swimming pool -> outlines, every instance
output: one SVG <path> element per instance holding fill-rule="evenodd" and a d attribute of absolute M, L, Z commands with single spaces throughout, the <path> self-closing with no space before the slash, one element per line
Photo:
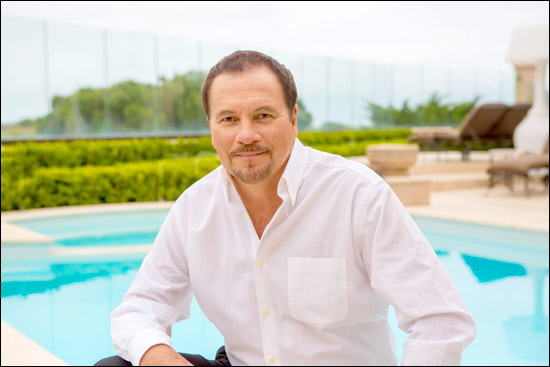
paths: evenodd
<path fill-rule="evenodd" d="M 468 306 L 477 324 L 477 337 L 463 354 L 463 365 L 548 365 L 548 234 L 442 220 L 416 216 L 415 220 L 426 235 Z M 10 324 L 70 364 L 77 365 L 89 365 L 101 358 L 113 354 L 109 330 L 109 313 L 118 305 L 137 271 L 145 253 L 123 253 L 113 256 L 98 255 L 42 256 L 43 252 L 37 251 L 35 256 L 17 257 L 13 251 L 7 256 L 2 255 L 2 319 Z M 55 241 L 54 247 L 120 246 L 151 243 L 166 214 L 166 210 L 97 214 L 13 222 L 19 225 L 51 236 Z M 176 324 L 173 329 L 173 341 L 177 350 L 198 353 L 213 358 L 217 348 L 223 344 L 223 339 L 215 327 L 207 321 L 193 299 L 190 319 Z M 401 355 L 405 333 L 398 329 L 393 310 L 390 310 L 389 321 L 396 334 L 397 354 Z"/>

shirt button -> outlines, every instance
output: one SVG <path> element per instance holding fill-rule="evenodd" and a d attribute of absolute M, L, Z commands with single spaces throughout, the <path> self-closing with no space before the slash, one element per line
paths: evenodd
<path fill-rule="evenodd" d="M 262 311 L 264 315 L 268 315 L 270 312 L 270 310 L 266 308 L 264 308 L 263 311 Z"/>
<path fill-rule="evenodd" d="M 258 260 L 257 263 L 257 265 L 260 269 L 263 265 L 263 261 L 262 260 Z"/>
<path fill-rule="evenodd" d="M 275 358 L 274 356 L 270 356 L 268 359 L 269 363 L 273 363 L 275 362 Z"/>

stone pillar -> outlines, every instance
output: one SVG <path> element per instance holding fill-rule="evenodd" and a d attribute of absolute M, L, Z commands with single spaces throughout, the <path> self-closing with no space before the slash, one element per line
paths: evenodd
<path fill-rule="evenodd" d="M 520 104 L 532 104 L 534 100 L 535 70 L 535 65 L 514 65 L 516 72 L 516 86 L 515 103 Z"/>

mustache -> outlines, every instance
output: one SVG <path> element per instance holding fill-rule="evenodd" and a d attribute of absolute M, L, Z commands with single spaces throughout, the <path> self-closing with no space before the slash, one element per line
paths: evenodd
<path fill-rule="evenodd" d="M 256 145 L 250 144 L 252 145 L 243 145 L 228 153 L 230 157 L 243 152 L 256 152 L 260 153 L 267 152 L 271 152 L 271 148 L 270 150 L 269 148 L 264 146 Z"/>

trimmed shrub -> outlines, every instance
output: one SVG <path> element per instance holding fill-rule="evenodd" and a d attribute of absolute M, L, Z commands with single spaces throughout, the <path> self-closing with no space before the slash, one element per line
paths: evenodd
<path fill-rule="evenodd" d="M 68 142 L 61 141 L 57 142 L 34 142 L 16 143 L 12 145 L 3 146 L 2 153 L 2 159 L 9 158 L 16 160 L 21 164 L 24 176 L 30 176 L 35 169 L 51 167 L 76 167 L 89 165 L 98 166 L 107 166 L 119 163 L 165 159 L 173 155 L 193 156 L 201 152 L 215 152 L 210 141 L 210 136 L 197 138 L 179 139 L 174 145 L 166 139 L 157 138 L 153 139 L 103 140 L 80 140 Z"/>
<path fill-rule="evenodd" d="M 299 133 L 298 137 L 305 145 L 312 146 L 350 144 L 366 141 L 377 141 L 380 143 L 385 141 L 383 140 L 405 139 L 412 134 L 411 129 L 392 129 L 390 130 L 358 130 L 334 132 L 305 132 Z"/>
<path fill-rule="evenodd" d="M 332 144 L 316 145 L 312 145 L 311 147 L 318 150 L 347 157 L 352 156 L 360 156 L 366 154 L 366 147 L 372 144 L 378 144 L 382 143 L 391 144 L 407 144 L 408 142 L 406 138 L 402 138 L 400 139 L 392 139 L 380 141 L 360 141 L 356 143 L 349 144 L 342 144 L 336 145 Z"/>
<path fill-rule="evenodd" d="M 204 137 L 192 138 L 178 138 L 178 140 L 174 147 L 174 153 L 184 155 L 190 156 L 194 156 L 200 153 L 205 152 L 209 152 L 216 153 L 216 151 L 212 145 L 210 136 L 202 136 Z"/>
<path fill-rule="evenodd" d="M 9 210 L 60 206 L 141 201 L 174 200 L 188 187 L 218 166 L 219 162 L 215 156 L 134 163 L 119 164 L 112 166 L 89 166 L 74 168 L 61 167 L 37 169 L 33 176 L 17 180 L 9 180 L 2 178 L 2 211 Z"/>
<path fill-rule="evenodd" d="M 166 139 L 157 138 L 149 139 L 105 140 L 85 140 L 49 142 L 27 142 L 8 145 L 2 147 L 2 162 L 6 158 L 12 159 L 13 163 L 5 163 L 14 167 L 18 165 L 16 173 L 8 173 L 13 175 L 31 176 L 33 171 L 39 168 L 58 167 L 77 167 L 90 165 L 97 166 L 110 166 L 118 163 L 157 160 L 178 157 L 190 157 L 202 153 L 215 153 L 210 136 L 204 136 L 195 138 L 179 138 L 175 144 Z M 405 138 L 412 133 L 407 128 L 399 130 L 373 130 L 330 132 L 304 132 L 299 134 L 300 140 L 305 144 L 311 146 L 322 146 L 348 144 L 352 144 L 364 141 L 382 141 Z"/>
<path fill-rule="evenodd" d="M 195 138 L 180 138 L 173 143 L 166 139 L 140 139 L 92 141 L 83 140 L 68 142 L 31 142 L 2 146 L 1 211 L 46 207 L 140 201 L 175 200 L 187 187 L 220 165 L 209 136 Z M 320 150 L 344 156 L 364 155 L 368 144 L 385 143 L 407 143 L 406 137 L 411 134 L 409 129 L 395 130 L 376 130 L 329 132 L 307 132 L 298 134 L 304 144 Z"/>

